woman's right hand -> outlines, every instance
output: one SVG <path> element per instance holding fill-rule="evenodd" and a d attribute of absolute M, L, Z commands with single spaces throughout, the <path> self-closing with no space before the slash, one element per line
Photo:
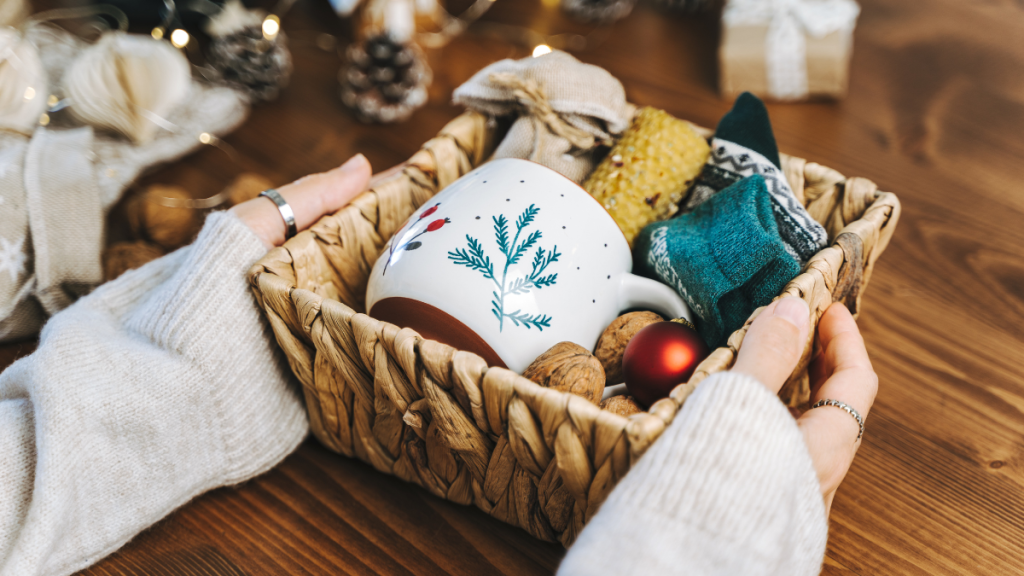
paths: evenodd
<path fill-rule="evenodd" d="M 817 353 L 809 368 L 811 383 L 811 404 L 825 398 L 838 400 L 851 406 L 866 420 L 877 393 L 878 379 L 873 369 L 857 325 L 848 309 L 840 303 L 832 303 L 818 324 L 815 349 Z M 732 370 L 753 376 L 776 394 L 799 362 L 810 329 L 809 308 L 801 298 L 787 297 L 770 304 L 751 325 L 745 337 Z M 836 491 L 849 469 L 861 441 L 857 438 L 861 427 L 851 415 L 836 407 L 825 406 L 799 414 L 797 420 L 816 470 L 827 512 L 831 506 Z"/>
<path fill-rule="evenodd" d="M 371 166 L 362 154 L 357 154 L 340 166 L 327 172 L 309 175 L 276 189 L 293 210 L 297 228 L 299 232 L 314 224 L 324 215 L 336 212 L 345 206 L 354 198 L 367 189 L 371 176 Z M 269 198 L 257 197 L 234 207 L 230 210 L 259 237 L 267 249 L 284 244 L 287 228 L 277 207 Z"/>

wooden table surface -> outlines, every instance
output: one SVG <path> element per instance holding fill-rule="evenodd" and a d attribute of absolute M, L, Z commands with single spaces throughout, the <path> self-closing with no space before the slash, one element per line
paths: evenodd
<path fill-rule="evenodd" d="M 1024 138 L 1024 4 L 1019 0 L 917 0 L 913 2 L 861 1 L 848 98 L 840 103 L 776 104 L 769 106 L 781 150 L 872 180 L 901 198 L 904 212 L 893 242 L 875 270 L 860 321 L 881 385 L 860 453 L 834 502 L 824 574 L 1024 574 Z M 445 502 L 358 462 L 333 455 L 311 439 L 274 470 L 241 486 L 215 490 L 186 505 L 83 574 L 95 575 L 246 574 L 551 574 L 564 553 L 559 546 L 538 541 L 471 508 Z M 144 177 L 143 183 L 178 183 L 199 197 L 215 194 L 240 171 L 259 172 L 278 184 L 334 166 L 360 151 L 380 170 L 403 160 L 460 111 L 447 103 L 453 89 L 481 67 L 499 58 L 525 56 L 529 50 L 491 32 L 468 33 L 431 56 L 435 77 L 429 104 L 404 124 L 380 127 L 359 124 L 338 102 L 338 55 L 315 47 L 317 32 L 350 38 L 349 25 L 336 19 L 322 0 L 303 0 L 284 18 L 296 64 L 292 82 L 278 102 L 256 106 L 248 122 L 226 139 L 239 153 L 235 162 L 211 147 Z M 718 17 L 665 15 L 643 0 L 629 18 L 591 36 L 591 45 L 577 56 L 602 66 L 621 79 L 632 102 L 656 106 L 705 126 L 713 126 L 730 105 L 715 94 Z M 483 21 L 528 27 L 543 34 L 592 31 L 560 14 L 551 1 L 500 0 Z M 28 343 L 0 348 L 0 367 L 33 349 Z M 115 215 L 112 238 L 124 233 Z"/>

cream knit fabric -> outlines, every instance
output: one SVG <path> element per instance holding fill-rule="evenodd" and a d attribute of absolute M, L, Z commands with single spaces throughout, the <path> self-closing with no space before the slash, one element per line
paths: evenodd
<path fill-rule="evenodd" d="M 709 576 L 743 575 L 804 576 L 819 574 L 827 540 L 827 519 L 815 470 L 796 422 L 777 397 L 755 380 L 738 373 L 720 373 L 702 382 L 664 433 L 617 486 L 571 548 L 559 571 L 560 576 L 591 575 L 659 575 L 678 574 Z"/>
<path fill-rule="evenodd" d="M 101 254 L 105 215 L 131 183 L 148 167 L 180 158 L 200 146 L 199 133 L 206 132 L 221 136 L 240 124 L 248 111 L 243 96 L 230 89 L 193 82 L 188 99 L 168 116 L 173 130 L 160 130 L 152 142 L 138 146 L 119 136 L 79 125 L 65 113 L 55 114 L 50 126 L 37 128 L 31 137 L 0 130 L 0 343 L 36 335 L 48 316 L 58 312 L 102 282 Z M 57 27 L 45 24 L 29 26 L 25 38 L 37 47 L 51 81 L 61 78 L 64 70 L 85 47 L 85 43 Z"/>
<path fill-rule="evenodd" d="M 231 214 L 212 214 L 196 243 L 103 286 L 51 319 L 43 330 L 38 351 L 0 373 L 0 576 L 64 575 L 82 569 L 119 548 L 131 538 L 195 496 L 215 487 L 241 482 L 271 468 L 293 450 L 306 435 L 307 424 L 298 389 L 266 323 L 255 306 L 243 274 L 266 251 L 254 234 Z"/>
<path fill-rule="evenodd" d="M 196 243 L 108 283 L 49 320 L 37 351 L 0 374 L 0 576 L 64 576 L 96 562 L 193 497 L 215 487 L 238 483 L 268 470 L 293 450 L 307 433 L 307 424 L 297 385 L 247 287 L 243 274 L 265 251 L 253 233 L 229 213 L 212 214 Z M 740 375 L 721 374 L 703 382 L 668 429 L 619 485 L 583 532 L 559 569 L 565 575 L 681 574 L 802 576 L 819 573 L 828 532 L 824 508 L 810 458 L 796 424 L 777 398 L 756 381 Z"/>

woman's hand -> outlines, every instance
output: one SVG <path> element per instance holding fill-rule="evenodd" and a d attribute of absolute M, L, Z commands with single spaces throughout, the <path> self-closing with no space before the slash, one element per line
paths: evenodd
<path fill-rule="evenodd" d="M 812 404 L 822 399 L 838 400 L 852 406 L 865 420 L 877 394 L 878 381 L 855 321 L 845 306 L 834 302 L 819 321 L 815 350 L 817 354 L 810 366 Z M 809 308 L 803 300 L 792 296 L 773 302 L 754 321 L 744 339 L 733 370 L 753 376 L 775 393 L 779 391 L 798 362 L 809 334 Z M 860 443 L 858 439 L 859 425 L 851 415 L 836 407 L 825 406 L 805 412 L 796 419 L 802 432 L 817 473 L 827 512 L 831 506 L 836 491 L 849 469 Z"/>
<path fill-rule="evenodd" d="M 276 189 L 293 209 L 297 231 L 302 231 L 320 219 L 323 215 L 335 212 L 346 205 L 356 196 L 367 189 L 371 175 L 371 166 L 362 154 L 357 154 L 339 167 L 324 173 L 310 175 Z M 254 231 L 268 249 L 284 243 L 287 229 L 284 221 L 276 205 L 268 198 L 258 197 L 233 207 L 231 210 L 239 219 Z"/>

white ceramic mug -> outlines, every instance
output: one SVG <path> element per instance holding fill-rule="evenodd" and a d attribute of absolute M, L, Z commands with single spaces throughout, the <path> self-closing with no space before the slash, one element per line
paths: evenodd
<path fill-rule="evenodd" d="M 367 293 L 367 309 L 372 317 L 418 331 L 421 335 L 481 355 L 490 365 L 504 366 L 521 374 L 535 358 L 557 343 L 568 340 L 592 351 L 603 330 L 624 310 L 636 308 L 652 309 L 670 318 L 683 317 L 693 320 L 685 303 L 669 286 L 630 274 L 633 262 L 627 242 L 612 218 L 585 190 L 551 169 L 526 160 L 502 159 L 486 163 L 454 182 L 417 210 L 386 246 L 371 272 Z"/>

